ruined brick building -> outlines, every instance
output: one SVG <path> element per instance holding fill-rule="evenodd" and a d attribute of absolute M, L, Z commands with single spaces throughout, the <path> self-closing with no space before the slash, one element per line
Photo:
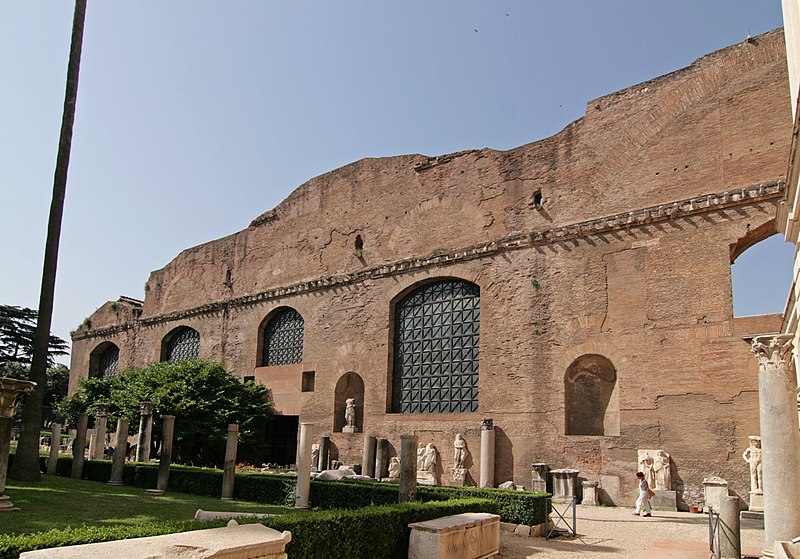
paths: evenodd
<path fill-rule="evenodd" d="M 740 457 L 750 435 L 758 433 L 757 365 L 742 335 L 781 329 L 781 315 L 733 318 L 730 265 L 744 250 L 775 232 L 776 204 L 782 193 L 791 129 L 783 35 L 777 30 L 703 57 L 689 67 L 589 102 L 585 115 L 554 136 L 507 151 L 475 150 L 434 157 L 414 155 L 362 160 L 310 180 L 238 233 L 186 250 L 148 278 L 144 303 L 125 298 L 102 305 L 73 336 L 71 389 L 82 376 L 112 374 L 129 366 L 196 356 L 225 362 L 239 377 L 253 377 L 271 389 L 277 416 L 271 434 L 274 452 L 293 462 L 298 419 L 315 423 L 315 436 L 330 435 L 336 454 L 344 463 L 360 463 L 364 433 L 388 438 L 396 454 L 401 433 L 414 433 L 440 450 L 442 471 L 450 470 L 455 433 L 464 433 L 471 457 L 466 463 L 474 480 L 479 476 L 481 420 L 492 417 L 496 432 L 496 483 L 510 480 L 529 486 L 533 461 L 580 469 L 580 477 L 599 481 L 604 502 L 628 503 L 639 448 L 660 448 L 672 454 L 675 487 L 688 503 L 701 489 L 702 477 L 721 474 L 742 497 L 749 491 L 747 466 Z M 345 398 L 355 398 L 358 433 L 343 433 Z"/>

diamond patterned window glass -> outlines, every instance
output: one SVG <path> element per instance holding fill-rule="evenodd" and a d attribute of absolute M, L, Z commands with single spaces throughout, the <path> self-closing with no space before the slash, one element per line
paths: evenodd
<path fill-rule="evenodd" d="M 199 355 L 199 347 L 200 337 L 198 332 L 192 328 L 184 327 L 174 333 L 167 345 L 166 360 L 173 362 L 197 359 Z"/>
<path fill-rule="evenodd" d="M 111 345 L 106 349 L 104 350 L 99 359 L 99 378 L 106 378 L 116 376 L 118 371 L 119 351 L 118 347 L 115 345 Z"/>
<path fill-rule="evenodd" d="M 304 320 L 295 309 L 287 308 L 274 315 L 265 328 L 263 340 L 263 349 L 262 366 L 270 366 L 302 363 L 303 352 Z"/>
<path fill-rule="evenodd" d="M 392 411 L 398 413 L 446 413 L 478 411 L 478 364 L 480 304 L 479 286 L 464 281 L 447 280 L 426 285 L 414 291 L 397 304 L 395 314 L 394 357 Z"/>

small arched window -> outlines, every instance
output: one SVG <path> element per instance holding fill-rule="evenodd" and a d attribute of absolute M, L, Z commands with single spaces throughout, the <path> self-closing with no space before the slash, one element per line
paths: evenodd
<path fill-rule="evenodd" d="M 89 377 L 94 378 L 107 378 L 115 376 L 118 372 L 119 348 L 114 343 L 108 342 L 104 342 L 95 348 L 90 354 Z"/>
<path fill-rule="evenodd" d="M 162 345 L 162 361 L 176 362 L 197 359 L 199 355 L 200 334 L 195 330 L 188 327 L 180 327 L 166 336 Z"/>
<path fill-rule="evenodd" d="M 263 349 L 261 366 L 270 366 L 302 363 L 303 353 L 304 325 L 304 319 L 297 311 L 291 308 L 283 308 L 273 315 L 265 326 L 263 334 Z"/>

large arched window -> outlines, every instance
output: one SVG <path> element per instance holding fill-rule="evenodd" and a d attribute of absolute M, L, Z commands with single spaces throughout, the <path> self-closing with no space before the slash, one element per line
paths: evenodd
<path fill-rule="evenodd" d="M 617 374 L 613 363 L 604 356 L 595 354 L 586 354 L 573 361 L 567 369 L 565 376 L 565 415 L 566 422 L 565 431 L 566 435 L 619 435 L 619 407 L 616 386 Z"/>
<path fill-rule="evenodd" d="M 402 413 L 437 413 L 474 412 L 478 410 L 478 378 L 480 299 L 479 287 L 471 283 L 453 279 L 427 284 L 413 291 L 397 303 L 395 310 L 392 411 Z"/>
<path fill-rule="evenodd" d="M 263 349 L 261 366 L 268 366 L 294 364 L 301 363 L 303 356 L 304 318 L 293 308 L 283 308 L 273 315 L 265 326 L 263 334 Z"/>
<path fill-rule="evenodd" d="M 94 378 L 106 378 L 115 376 L 118 372 L 119 348 L 114 343 L 108 342 L 104 342 L 95 348 L 90 354 L 89 377 Z"/>
<path fill-rule="evenodd" d="M 174 330 L 163 339 L 162 346 L 162 361 L 168 361 L 175 362 L 196 359 L 199 357 L 199 351 L 200 335 L 196 330 L 184 326 Z"/>

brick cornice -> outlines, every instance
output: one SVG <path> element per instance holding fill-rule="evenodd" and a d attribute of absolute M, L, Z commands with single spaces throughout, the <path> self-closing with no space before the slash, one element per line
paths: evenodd
<path fill-rule="evenodd" d="M 572 241 L 597 235 L 723 210 L 729 208 L 781 199 L 785 186 L 784 180 L 775 180 L 730 191 L 704 195 L 673 202 L 552 228 L 515 233 L 490 241 L 454 250 L 442 251 L 423 257 L 410 258 L 383 264 L 346 274 L 331 275 L 196 307 L 181 311 L 136 320 L 131 323 L 74 333 L 72 340 L 106 337 L 128 330 L 134 324 L 147 326 L 220 312 L 226 309 L 251 305 L 279 297 L 308 293 L 435 266 L 463 262 L 510 251 L 568 241 Z"/>

